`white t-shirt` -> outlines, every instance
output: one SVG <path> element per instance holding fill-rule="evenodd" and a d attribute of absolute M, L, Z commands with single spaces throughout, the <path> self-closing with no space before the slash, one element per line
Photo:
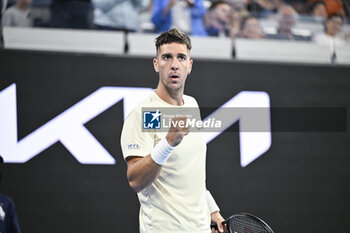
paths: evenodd
<path fill-rule="evenodd" d="M 5 11 L 3 16 L 2 19 L 2 26 L 21 27 L 30 27 L 33 25 L 33 21 L 31 17 L 30 18 L 30 13 L 29 9 L 24 11 L 23 11 L 19 9 L 15 6 L 12 6 Z"/>
<path fill-rule="evenodd" d="M 210 215 L 206 199 L 205 169 L 206 153 L 206 143 L 201 133 L 190 132 L 176 148 L 172 153 L 164 166 L 163 166 L 159 175 L 153 183 L 137 194 L 140 202 L 140 215 L 139 217 L 141 233 L 172 233 L 177 232 L 206 233 L 210 233 Z M 133 156 L 147 156 L 162 138 L 166 136 L 166 132 L 142 132 L 142 107 L 157 107 L 161 108 L 178 107 L 169 104 L 164 101 L 154 92 L 146 99 L 129 115 L 124 123 L 121 138 L 121 145 L 124 157 Z M 184 107 L 199 108 L 196 100 L 192 97 L 184 95 Z"/>
<path fill-rule="evenodd" d="M 324 45 L 328 45 L 332 47 L 337 46 L 344 46 L 346 43 L 346 41 L 342 38 L 339 36 L 333 37 L 323 32 L 315 35 L 314 40 L 317 44 Z"/>
<path fill-rule="evenodd" d="M 191 33 L 191 12 L 187 2 L 183 0 L 179 0 L 181 1 L 176 1 L 172 8 L 171 9 L 172 21 L 170 29 L 171 28 L 176 28 L 186 33 Z"/>

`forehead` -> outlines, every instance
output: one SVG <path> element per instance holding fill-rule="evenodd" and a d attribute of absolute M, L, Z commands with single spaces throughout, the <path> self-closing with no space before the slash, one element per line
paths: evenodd
<path fill-rule="evenodd" d="M 230 10 L 231 8 L 229 4 L 225 3 L 222 3 L 218 5 L 217 8 L 217 9 L 226 10 Z"/>
<path fill-rule="evenodd" d="M 160 46 L 158 52 L 157 50 L 158 54 L 159 55 L 171 53 L 169 54 L 178 54 L 180 53 L 189 55 L 189 50 L 188 50 L 186 45 L 184 44 L 178 43 L 172 42 L 174 43 L 167 43 Z"/>
<path fill-rule="evenodd" d="M 285 16 L 294 16 L 296 13 L 292 7 L 286 7 L 282 9 L 282 15 Z"/>
<path fill-rule="evenodd" d="M 317 3 L 314 8 L 315 9 L 326 9 L 326 6 L 325 5 L 321 3 Z"/>

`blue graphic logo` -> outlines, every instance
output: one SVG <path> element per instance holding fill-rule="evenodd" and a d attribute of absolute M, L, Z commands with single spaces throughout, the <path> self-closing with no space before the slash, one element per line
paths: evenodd
<path fill-rule="evenodd" d="M 160 129 L 161 127 L 161 113 L 158 109 L 157 111 L 144 111 L 143 114 L 143 128 L 146 129 Z"/>

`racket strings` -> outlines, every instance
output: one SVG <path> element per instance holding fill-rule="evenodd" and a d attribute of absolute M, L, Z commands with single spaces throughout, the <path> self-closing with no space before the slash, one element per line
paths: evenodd
<path fill-rule="evenodd" d="M 231 233 L 266 233 L 269 231 L 266 231 L 265 227 L 255 220 L 244 216 L 240 216 L 242 217 L 236 217 L 228 221 L 228 226 Z"/>

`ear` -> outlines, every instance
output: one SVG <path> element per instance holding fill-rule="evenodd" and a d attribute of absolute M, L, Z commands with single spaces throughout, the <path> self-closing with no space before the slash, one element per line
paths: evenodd
<path fill-rule="evenodd" d="M 158 60 L 155 58 L 153 58 L 153 64 L 154 68 L 157 73 L 159 72 L 158 64 Z"/>
<path fill-rule="evenodd" d="M 193 63 L 193 59 L 191 59 L 190 62 L 189 66 L 188 75 L 191 73 Z"/>

